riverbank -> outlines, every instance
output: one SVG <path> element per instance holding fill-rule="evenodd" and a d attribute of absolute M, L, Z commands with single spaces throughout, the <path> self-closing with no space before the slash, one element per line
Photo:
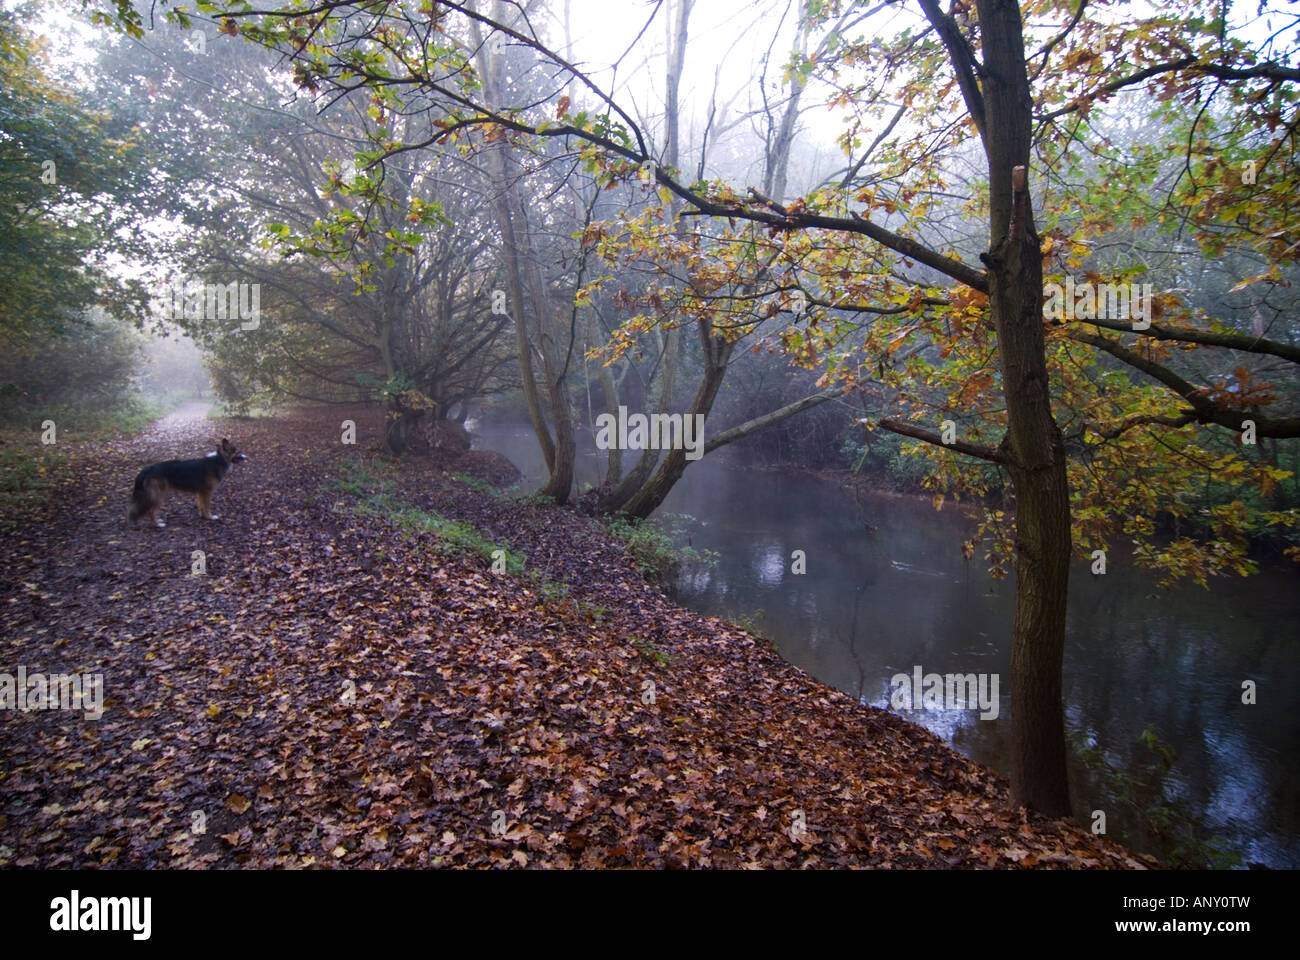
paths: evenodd
<path fill-rule="evenodd" d="M 59 444 L 60 497 L 32 507 L 0 549 L 7 628 L 0 644 L 0 671 L 103 674 L 105 714 L 97 722 L 72 711 L 1 712 L 0 866 L 85 867 L 393 866 L 1026 868 L 1138 868 L 1155 864 L 1081 828 L 1010 807 L 1005 781 L 949 749 L 924 729 L 817 682 L 736 626 L 677 607 L 644 580 L 599 522 L 571 510 L 503 496 L 411 460 L 392 463 L 377 455 L 377 410 L 288 411 L 275 419 L 217 422 L 172 417 L 136 438 Z M 247 455 L 213 499 L 222 521 L 203 523 L 183 498 L 168 503 L 166 529 L 130 528 L 123 521 L 131 477 L 146 461 L 210 450 L 213 436 L 230 436 Z M 343 418 L 356 420 L 357 444 L 339 443 Z"/>

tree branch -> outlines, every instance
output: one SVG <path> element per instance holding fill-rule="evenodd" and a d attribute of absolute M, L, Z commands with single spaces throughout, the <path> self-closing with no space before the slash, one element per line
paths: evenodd
<path fill-rule="evenodd" d="M 1222 333 L 1184 328 L 1175 328 L 1153 324 L 1148 328 L 1137 332 L 1154 339 L 1203 344 L 1228 348 L 1259 354 L 1271 354 L 1295 363 L 1300 363 L 1300 347 L 1238 333 Z M 1119 321 L 1100 318 L 1091 318 L 1082 322 L 1121 332 L 1131 332 L 1132 321 Z"/>
<path fill-rule="evenodd" d="M 1096 347 L 1162 383 L 1188 403 L 1199 423 L 1219 425 L 1235 432 L 1241 430 L 1243 419 L 1254 420 L 1257 437 L 1300 438 L 1300 417 L 1282 418 L 1270 418 L 1248 411 L 1221 407 L 1208 398 L 1203 391 L 1164 366 L 1148 359 L 1124 346 L 1117 340 L 1071 328 L 1067 333 L 1070 338 Z"/>
<path fill-rule="evenodd" d="M 762 415 L 716 435 L 704 445 L 704 454 L 772 424 L 788 418 L 819 404 L 843 394 L 843 388 L 835 386 Z"/>
<path fill-rule="evenodd" d="M 1009 463 L 1009 458 L 1001 449 L 955 441 L 951 443 L 944 443 L 939 434 L 904 422 L 886 418 L 878 420 L 878 426 L 891 432 L 907 436 L 984 460 L 1005 465 Z"/>
<path fill-rule="evenodd" d="M 986 127 L 984 99 L 975 75 L 980 65 L 954 18 L 944 13 L 936 0 L 920 0 L 920 4 L 927 18 L 937 31 L 945 46 L 967 108 L 974 122 L 981 139 L 985 139 Z"/>

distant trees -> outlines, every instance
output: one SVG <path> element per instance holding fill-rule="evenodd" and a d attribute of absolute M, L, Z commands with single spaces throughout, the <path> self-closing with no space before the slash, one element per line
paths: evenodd
<path fill-rule="evenodd" d="M 173 210 L 189 227 L 183 239 L 175 237 L 172 258 L 154 261 L 157 279 L 175 275 L 190 282 L 258 284 L 261 310 L 256 326 L 220 316 L 182 316 L 176 320 L 208 350 L 218 393 L 242 406 L 253 400 L 290 398 L 329 402 L 381 397 L 390 411 L 386 443 L 395 454 L 405 450 L 420 419 L 464 415 L 468 403 L 515 382 L 508 350 L 509 316 L 491 310 L 491 289 L 499 285 L 480 178 L 461 158 L 442 150 L 412 153 L 384 168 L 382 203 L 376 179 L 354 158 L 373 132 L 404 125 L 403 117 L 375 115 L 363 93 L 349 97 L 328 115 L 317 116 L 304 104 L 285 104 L 286 87 L 265 81 L 275 58 L 253 47 L 216 34 L 199 49 L 178 29 L 126 40 L 103 55 L 100 67 L 126 91 L 148 91 L 149 128 L 160 143 L 201 143 L 205 147 L 169 159 L 162 170 L 188 188 Z M 274 241 L 294 257 L 267 255 L 267 241 Z M 127 94 L 122 109 L 141 109 Z"/>
<path fill-rule="evenodd" d="M 1300 437 L 1300 417 L 1272 411 L 1288 395 L 1255 375 L 1258 362 L 1297 362 L 1293 324 L 1241 328 L 1192 308 L 1180 290 L 1163 286 L 1140 305 L 1151 316 L 1102 316 L 1085 308 L 1057 321 L 1044 318 L 1045 283 L 1071 279 L 1093 286 L 1134 281 L 1151 269 L 1139 244 L 1108 260 L 1105 245 L 1117 227 L 1194 236 L 1201 256 L 1246 250 L 1257 265 L 1233 287 L 1273 291 L 1292 281 L 1297 253 L 1297 82 L 1290 49 L 1256 50 L 1228 30 L 1224 4 L 1185 0 L 1130 16 L 1062 0 L 955 3 L 801 3 L 783 94 L 795 111 L 814 78 L 842 116 L 843 172 L 791 200 L 781 189 L 798 114 L 767 110 L 764 188 L 734 185 L 656 149 L 646 126 L 533 28 L 528 6 L 385 2 L 358 7 L 328 1 L 307 10 L 201 2 L 222 29 L 287 53 L 299 87 L 312 92 L 366 90 L 380 114 L 424 117 L 428 134 L 409 143 L 373 130 L 373 170 L 415 148 L 448 147 L 498 162 L 497 190 L 512 182 L 509 156 L 554 159 L 563 143 L 602 189 L 647 179 L 655 195 L 616 222 L 584 228 L 584 244 L 609 260 L 656 270 L 646 284 L 612 291 L 614 304 L 633 313 L 612 333 L 605 357 L 617 360 L 694 328 L 701 372 L 686 412 L 709 413 L 742 338 L 761 337 L 795 363 L 821 372 L 820 390 L 872 387 L 890 408 L 869 424 L 921 442 L 935 461 L 937 489 L 980 490 L 987 469 L 1005 473 L 1015 499 L 1014 530 L 988 528 L 994 564 L 1002 546 L 1014 553 L 1018 577 L 1012 652 L 1013 793 L 1019 801 L 1050 814 L 1068 814 L 1061 674 L 1070 561 L 1075 549 L 1137 539 L 1140 557 L 1178 575 L 1250 570 L 1242 542 L 1253 528 L 1297 525 L 1295 510 L 1247 510 L 1239 498 L 1197 514 L 1202 529 L 1161 545 L 1153 537 L 1155 512 L 1192 513 L 1186 492 L 1208 476 L 1265 494 L 1287 471 L 1253 454 L 1260 438 Z M 569 416 L 558 356 L 543 343 L 563 312 L 522 256 L 513 294 L 520 356 L 538 364 L 558 435 Z M 1159 140 L 1118 147 L 1099 131 L 1109 103 L 1138 88 L 1165 101 Z M 615 508 L 639 515 L 651 511 L 685 466 L 682 451 L 671 451 L 635 489 Z M 532 57 L 520 61 L 532 81 L 507 98 L 489 49 L 498 42 Z M 580 305 L 610 291 L 595 277 L 575 292 Z M 667 28 L 684 36 L 690 5 L 682 3 Z M 1080 169 L 1084 153 L 1105 155 L 1094 176 Z M 1221 453 L 1205 440 L 1218 431 L 1236 443 Z M 1233 361 L 1195 362 L 1208 351 L 1226 351 Z M 896 24 L 871 20 L 902 11 Z"/>
<path fill-rule="evenodd" d="M 115 257 L 128 257 L 140 250 L 136 228 L 153 208 L 146 193 L 143 152 L 130 125 L 81 102 L 82 98 L 50 77 L 42 43 L 27 30 L 17 12 L 0 10 L 0 263 L 0 397 L 10 418 L 76 401 L 110 407 L 126 395 L 141 345 L 123 323 L 135 314 L 141 295 L 140 288 L 114 274 L 107 265 Z"/>

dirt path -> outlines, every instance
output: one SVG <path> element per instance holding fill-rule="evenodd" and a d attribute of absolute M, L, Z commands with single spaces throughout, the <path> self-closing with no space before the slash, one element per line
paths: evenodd
<path fill-rule="evenodd" d="M 356 514 L 358 499 L 326 483 L 347 457 L 367 458 L 379 425 L 371 411 L 291 413 L 272 421 L 214 423 L 186 407 L 134 438 L 72 444 L 64 493 L 0 543 L 0 672 L 103 674 L 105 700 L 99 721 L 74 710 L 0 711 L 0 866 L 84 867 L 321 866 L 623 866 L 1134 867 L 1145 862 L 1077 828 L 1007 808 L 1005 783 L 899 717 L 861 705 L 791 667 L 739 629 L 675 607 L 640 579 L 595 522 L 573 513 L 494 498 L 407 462 L 387 480 L 389 497 L 470 522 L 569 590 L 542 587 L 539 577 L 494 575 L 481 557 L 449 554 L 433 534 L 407 535 L 381 519 Z M 134 473 L 150 460 L 205 454 L 222 435 L 248 453 L 213 499 L 221 522 L 201 521 L 191 498 L 169 500 L 164 530 L 126 525 L 127 494 Z M 339 445 L 340 419 L 358 422 L 358 446 Z M 194 576 L 195 551 L 202 551 L 206 573 Z"/>

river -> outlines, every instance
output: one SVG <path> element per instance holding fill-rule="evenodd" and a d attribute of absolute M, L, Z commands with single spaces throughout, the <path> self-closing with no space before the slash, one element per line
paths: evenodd
<path fill-rule="evenodd" d="M 1104 812 L 1108 834 L 1122 835 L 1132 848 L 1169 858 L 1189 834 L 1251 863 L 1277 868 L 1300 868 L 1300 770 L 1293 762 L 1300 739 L 1300 647 L 1296 646 L 1300 606 L 1297 574 L 1290 569 L 1266 569 L 1256 576 L 1160 590 L 1151 575 L 1111 556 L 1106 575 L 1093 575 L 1086 563 L 1072 570 L 1064 680 L 1067 729 L 1075 742 L 1069 778 L 1075 817 L 1089 826 Z M 826 479 L 791 469 L 757 469 L 719 452 L 690 466 L 660 512 L 690 515 L 678 539 L 718 555 L 713 566 L 686 570 L 670 590 L 680 604 L 741 623 L 773 641 L 784 656 L 815 677 L 872 705 L 889 708 L 895 674 L 973 674 L 999 678 L 997 711 L 961 704 L 899 712 L 942 736 L 954 749 L 1004 774 L 1008 771 L 1010 634 L 1014 610 L 1014 576 L 994 581 L 979 557 L 964 562 L 959 545 L 973 533 L 973 522 L 949 502 L 937 512 L 927 498 L 853 493 Z M 474 424 L 474 447 L 499 450 L 519 467 L 533 486 L 545 479 L 540 451 L 527 425 Z M 601 468 L 588 435 L 580 435 L 579 484 L 596 482 Z M 1086 748 L 1103 758 L 1111 773 L 1103 776 L 1083 763 Z M 1170 751 L 1167 766 L 1143 738 L 1148 730 Z M 1256 704 L 1243 704 L 1242 684 L 1254 681 Z M 794 551 L 803 551 L 806 573 L 794 573 Z"/>

